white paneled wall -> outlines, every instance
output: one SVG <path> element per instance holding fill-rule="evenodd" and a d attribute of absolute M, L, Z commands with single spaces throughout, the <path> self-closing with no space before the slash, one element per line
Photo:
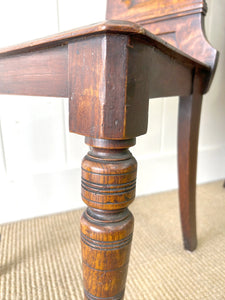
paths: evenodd
<path fill-rule="evenodd" d="M 80 196 L 80 164 L 82 158 L 88 150 L 83 137 L 68 133 L 68 100 L 57 98 L 10 96 L 0 96 L 0 196 L 1 202 L 0 223 L 67 210 L 83 206 Z M 105 16 L 106 0 L 79 0 L 1 0 L 0 5 L 0 47 L 6 46 L 92 23 L 104 20 Z M 218 68 L 213 85 L 209 93 L 205 98 L 203 108 L 200 135 L 198 176 L 198 182 L 205 182 L 225 177 L 225 101 L 223 96 L 225 87 L 224 77 L 225 49 L 225 2 L 218 0 L 208 0 L 209 10 L 206 21 L 206 27 L 209 39 L 212 43 L 221 53 Z M 137 145 L 132 150 L 139 162 L 137 191 L 138 195 L 162 191 L 177 188 L 176 146 L 178 98 L 168 98 L 166 99 L 154 99 L 150 101 L 148 134 L 137 139 Z"/>
<path fill-rule="evenodd" d="M 214 47 L 218 49 L 220 53 L 219 61 L 213 84 L 208 94 L 204 98 L 201 121 L 199 148 L 199 158 L 198 181 L 203 182 L 225 177 L 225 98 L 225 68 L 224 70 L 225 62 L 225 21 L 224 17 L 225 13 L 225 1 L 213 0 L 208 1 L 209 12 L 206 21 L 206 27 L 208 38 Z"/>

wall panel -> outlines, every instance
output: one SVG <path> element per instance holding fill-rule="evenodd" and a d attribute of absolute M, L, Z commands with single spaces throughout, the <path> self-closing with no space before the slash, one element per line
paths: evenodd
<path fill-rule="evenodd" d="M 1 121 L 0 122 L 0 182 L 4 180 L 6 175 L 6 171 L 5 156 L 3 141 L 2 136 Z"/>
<path fill-rule="evenodd" d="M 64 137 L 63 122 L 64 121 L 61 109 L 63 100 L 40 97 L 16 97 L 6 96 L 0 101 L 1 117 L 2 139 L 3 139 L 7 169 L 7 173 L 11 178 L 20 174 L 35 173 L 43 172 L 46 170 L 56 169 L 65 164 Z"/>

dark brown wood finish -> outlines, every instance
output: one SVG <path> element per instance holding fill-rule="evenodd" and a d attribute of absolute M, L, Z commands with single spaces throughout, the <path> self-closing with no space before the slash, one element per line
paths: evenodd
<path fill-rule="evenodd" d="M 43 96 L 68 97 L 68 86 L 67 73 L 68 75 L 67 46 L 63 47 L 59 47 L 53 48 L 18 54 L 16 53 L 12 55 L 0 57 L 0 73 L 1 77 L 0 84 L 0 92 L 3 94 L 13 94 L 24 95 Z"/>
<path fill-rule="evenodd" d="M 45 96 L 62 97 L 70 97 L 69 91 L 72 89 L 70 80 L 67 75 L 71 68 L 72 62 L 76 67 L 76 63 L 71 55 L 74 55 L 72 48 L 78 45 L 84 49 L 85 39 L 94 45 L 95 51 L 103 50 L 104 56 L 100 57 L 96 57 L 97 62 L 102 64 L 107 62 L 108 68 L 112 67 L 112 62 L 108 61 L 109 57 L 113 60 L 116 54 L 125 55 L 130 60 L 124 63 L 129 71 L 125 76 L 143 76 L 135 71 L 136 65 L 131 63 L 131 59 L 138 59 L 137 68 L 143 68 L 142 71 L 151 72 L 142 84 L 146 85 L 145 90 L 149 89 L 149 97 L 157 97 L 189 94 L 191 87 L 189 80 L 185 80 L 185 72 L 190 74 L 190 69 L 199 68 L 204 72 L 206 82 L 210 74 L 210 67 L 180 51 L 149 32 L 139 25 L 130 22 L 116 21 L 105 21 L 105 22 L 56 35 L 0 50 L 0 73 L 1 77 L 0 88 L 0 94 L 15 94 Z M 112 40 L 117 42 L 117 51 L 109 48 Z M 110 76 L 104 69 L 104 76 Z M 177 72 L 182 72 L 182 76 L 177 76 Z M 162 72 L 162 64 L 168 67 L 164 67 Z M 142 54 L 146 58 L 145 63 Z M 75 76 L 73 73 L 68 76 Z M 111 36 L 116 36 L 114 40 Z M 129 48 L 125 52 L 125 47 Z M 88 61 L 92 58 L 88 56 Z M 163 81 L 163 85 L 158 82 Z M 119 38 L 122 43 L 118 42 Z M 171 72 L 174 76 L 170 76 Z M 96 42 L 102 40 L 102 42 Z"/>
<path fill-rule="evenodd" d="M 200 87 L 201 81 L 199 74 L 195 75 L 193 92 L 190 96 L 180 97 L 179 107 L 178 146 L 178 158 L 179 180 L 179 189 L 180 211 L 183 236 L 184 248 L 191 251 L 195 250 L 197 245 L 196 224 L 195 200 L 196 194 L 196 177 L 197 161 L 198 139 L 199 128 L 202 100 L 202 96 Z"/>
<path fill-rule="evenodd" d="M 69 45 L 69 79 L 70 85 L 69 89 L 70 101 L 70 131 L 87 136 L 96 138 L 113 139 L 123 139 L 132 138 L 146 133 L 147 127 L 149 97 L 154 97 L 180 95 L 190 95 L 192 88 L 192 78 L 195 67 L 199 66 L 206 75 L 209 70 L 206 66 L 199 65 L 195 62 L 188 59 L 184 62 L 179 55 L 173 60 L 168 55 L 165 50 L 163 52 L 157 49 L 150 44 L 150 37 L 134 35 L 130 36 L 123 34 L 106 34 L 108 33 L 75 41 Z M 157 44 L 159 48 L 164 45 L 155 40 L 152 42 Z"/>
<path fill-rule="evenodd" d="M 204 1 L 168 0 L 151 1 L 137 0 L 108 0 L 107 16 L 138 22 L 154 32 L 151 33 L 138 24 L 125 21 L 106 21 L 102 23 L 70 31 L 35 41 L 0 50 L 0 93 L 62 97 L 69 97 L 69 113 L 70 131 L 84 135 L 91 150 L 82 162 L 82 198 L 88 206 L 81 219 L 81 232 L 85 299 L 107 299 L 116 300 L 123 299 L 133 230 L 133 217 L 127 208 L 135 196 L 136 162 L 128 148 L 134 145 L 136 136 L 144 134 L 147 129 L 149 98 L 172 96 L 180 96 L 179 123 L 179 154 L 181 215 L 184 234 L 185 247 L 190 250 L 194 249 L 196 244 L 195 221 L 195 184 L 198 130 L 202 95 L 208 88 L 213 72 L 216 59 L 216 52 L 205 40 L 201 27 L 202 15 L 205 11 Z M 165 39 L 165 41 L 155 35 L 156 34 Z"/>
<path fill-rule="evenodd" d="M 133 145 L 133 140 L 127 140 L 125 144 L 116 141 L 112 141 L 110 147 L 107 140 L 101 140 L 101 145 L 99 144 L 99 140 L 91 139 L 86 140 L 92 146 L 91 150 L 83 160 L 82 165 L 82 199 L 88 206 L 81 219 L 81 233 L 83 264 L 84 289 L 85 299 L 123 299 L 129 259 L 133 230 L 133 217 L 127 208 L 130 203 L 134 200 L 135 194 L 137 164 L 136 161 L 127 149 L 128 145 Z M 102 148 L 95 148 L 100 145 Z"/>
<path fill-rule="evenodd" d="M 217 57 L 217 52 L 208 42 L 205 37 L 204 26 L 204 16 L 207 11 L 207 5 L 205 0 L 144 0 L 131 1 L 127 0 L 107 0 L 107 19 L 126 20 L 140 24 L 151 32 L 168 42 L 197 60 L 209 65 L 214 69 Z"/>
<path fill-rule="evenodd" d="M 153 0 L 149 1 L 139 0 L 108 0 L 107 4 L 107 19 L 120 19 L 133 21 L 139 24 L 178 49 L 207 65 L 210 69 L 209 73 L 202 72 L 198 67 L 193 70 L 193 82 L 198 81 L 198 92 L 192 91 L 190 96 L 180 98 L 178 129 L 178 154 L 179 188 L 180 210 L 184 245 L 185 249 L 193 251 L 196 247 L 197 243 L 196 232 L 195 197 L 196 181 L 197 157 L 198 135 L 201 110 L 199 104 L 203 94 L 208 91 L 215 71 L 218 57 L 218 52 L 208 42 L 205 36 L 204 25 L 204 17 L 207 11 L 207 6 L 205 0 L 194 0 L 190 1 L 186 0 Z M 195 77 L 198 73 L 198 79 Z M 182 96 L 179 92 L 177 95 Z"/>

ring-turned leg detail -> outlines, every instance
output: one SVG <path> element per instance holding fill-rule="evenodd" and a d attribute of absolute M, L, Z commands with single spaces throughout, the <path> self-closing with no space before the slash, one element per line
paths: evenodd
<path fill-rule="evenodd" d="M 82 247 L 83 269 L 84 289 L 85 299 L 96 300 L 104 299 L 117 300 L 123 299 L 124 295 L 133 230 L 133 217 L 127 207 L 134 199 L 135 195 L 136 175 L 137 166 L 136 161 L 128 149 L 115 149 L 117 144 L 115 141 L 114 148 L 112 142 L 111 149 L 97 148 L 93 148 L 84 159 L 82 163 L 82 199 L 88 206 L 81 219 L 81 241 Z M 106 140 L 105 144 L 109 143 Z"/>

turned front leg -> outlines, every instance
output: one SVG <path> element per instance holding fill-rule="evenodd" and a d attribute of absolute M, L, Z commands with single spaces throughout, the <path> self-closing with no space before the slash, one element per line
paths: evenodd
<path fill-rule="evenodd" d="M 136 174 L 137 164 L 134 158 L 127 148 L 117 149 L 118 145 L 116 141 L 111 143 L 110 148 L 102 148 L 109 147 L 108 141 L 101 140 L 101 148 L 91 148 L 91 151 L 84 158 L 82 164 L 82 199 L 88 206 L 81 219 L 81 242 L 82 248 L 83 270 L 84 289 L 85 299 L 105 299 L 118 300 L 123 299 L 124 295 L 133 230 L 133 216 L 127 207 L 133 201 L 135 196 Z"/>

